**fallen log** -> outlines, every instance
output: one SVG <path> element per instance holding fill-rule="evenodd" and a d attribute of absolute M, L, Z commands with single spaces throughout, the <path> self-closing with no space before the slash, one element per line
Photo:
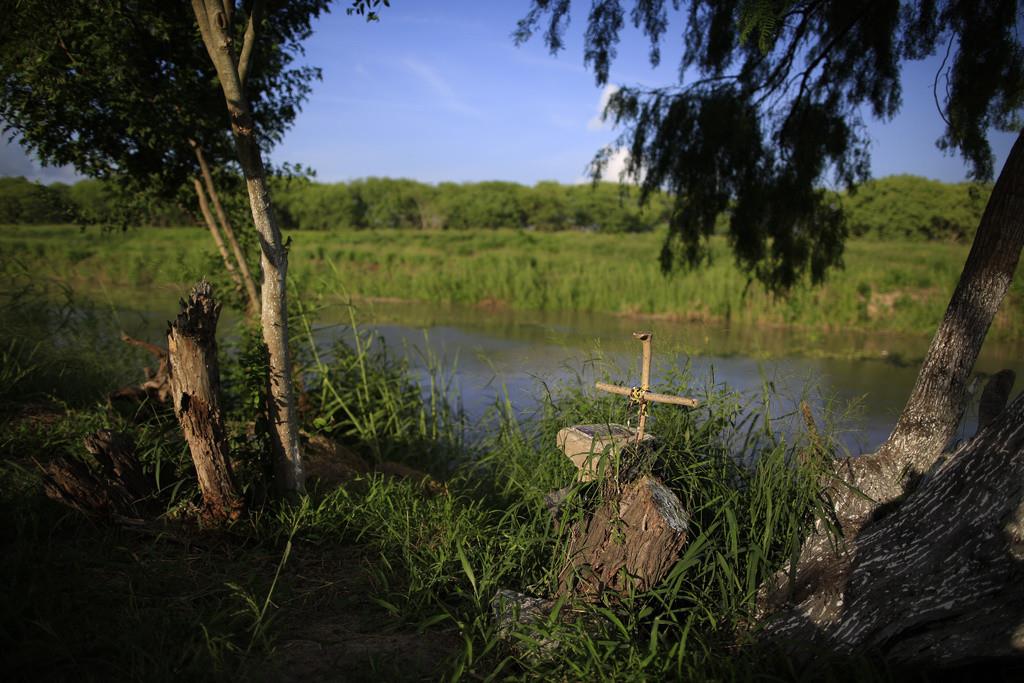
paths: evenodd
<path fill-rule="evenodd" d="M 61 456 L 42 466 L 44 493 L 52 499 L 90 515 L 115 515 L 132 518 L 143 516 L 148 508 L 156 487 L 151 477 L 146 474 L 136 456 L 134 443 L 128 434 L 104 429 L 84 437 L 85 448 L 92 455 L 94 466 L 77 456 Z"/>
<path fill-rule="evenodd" d="M 169 358 L 166 350 L 154 344 L 141 340 L 133 338 L 122 331 L 121 338 L 127 344 L 141 348 L 153 355 L 158 364 L 156 371 L 147 366 L 143 368 L 146 379 L 139 385 L 129 385 L 114 391 L 108 396 L 111 402 L 128 399 L 132 401 L 141 402 L 148 399 L 161 403 L 167 403 L 171 395 Z"/>

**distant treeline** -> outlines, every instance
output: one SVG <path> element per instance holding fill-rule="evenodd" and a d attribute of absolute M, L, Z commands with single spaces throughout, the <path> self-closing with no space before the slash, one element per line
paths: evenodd
<path fill-rule="evenodd" d="M 0 224 L 65 224 L 70 223 L 115 225 L 128 222 L 161 227 L 194 224 L 194 219 L 188 210 L 169 202 L 148 201 L 141 203 L 137 200 L 128 205 L 121 200 L 113 184 L 91 179 L 82 180 L 72 185 L 57 183 L 46 185 L 31 182 L 22 177 L 0 177 Z"/>
<path fill-rule="evenodd" d="M 308 230 L 359 229 L 442 229 L 519 228 L 545 231 L 586 230 L 601 232 L 647 232 L 667 222 L 672 206 L 671 197 L 656 193 L 643 208 L 637 205 L 637 189 L 609 183 L 570 185 L 542 181 L 531 187 L 511 182 L 445 183 L 434 185 L 403 179 L 372 178 L 331 184 L 284 178 L 276 180 L 275 203 L 284 228 Z M 884 239 L 968 240 L 973 237 L 991 187 L 969 183 L 949 184 L 904 174 L 866 182 L 853 194 L 837 194 L 847 212 L 851 235 Z M 134 218 L 126 221 L 125 209 L 110 185 L 96 180 L 83 180 L 73 185 L 55 184 L 44 186 L 19 178 L 0 178 L 0 224 L 121 223 L 167 226 L 197 223 L 192 207 L 156 202 L 131 208 Z"/>

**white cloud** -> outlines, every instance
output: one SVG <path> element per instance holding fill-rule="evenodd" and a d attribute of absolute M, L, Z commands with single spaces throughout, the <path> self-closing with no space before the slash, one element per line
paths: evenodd
<path fill-rule="evenodd" d="M 437 100 L 444 108 L 457 113 L 472 116 L 480 116 L 479 110 L 463 102 L 449 83 L 432 67 L 412 58 L 404 60 L 403 64 L 409 70 L 436 96 Z"/>
<path fill-rule="evenodd" d="M 625 181 L 624 176 L 629 159 L 629 151 L 624 147 L 620 147 L 613 152 L 610 157 L 602 175 L 603 178 L 608 180 Z"/>
<path fill-rule="evenodd" d="M 610 84 L 606 84 L 601 93 L 596 113 L 587 123 L 587 129 L 591 131 L 596 131 L 605 129 L 610 126 L 604 117 L 604 112 L 611 97 L 621 89 L 618 85 Z"/>
<path fill-rule="evenodd" d="M 634 180 L 625 176 L 625 172 L 629 159 L 629 153 L 626 147 L 620 147 L 615 149 L 611 152 L 601 175 L 601 180 L 611 182 L 620 182 L 628 184 L 636 184 Z M 576 184 L 584 184 L 592 182 L 590 175 L 576 179 Z"/>

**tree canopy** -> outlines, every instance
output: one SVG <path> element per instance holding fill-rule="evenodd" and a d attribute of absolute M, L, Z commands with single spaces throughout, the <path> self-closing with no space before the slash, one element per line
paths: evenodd
<path fill-rule="evenodd" d="M 0 0 L 0 116 L 5 132 L 12 133 L 45 164 L 72 164 L 81 173 L 98 178 L 116 178 L 134 191 L 173 196 L 197 174 L 197 162 L 189 140 L 199 141 L 215 169 L 231 163 L 235 156 L 223 100 L 214 69 L 199 37 L 191 9 L 187 4 L 151 2 L 135 3 L 98 0 Z M 311 33 L 311 21 L 327 6 L 326 0 L 305 0 L 298 2 L 259 2 L 262 34 L 246 85 L 257 130 L 264 148 L 274 145 L 291 125 L 319 70 L 294 63 L 302 51 L 301 41 Z"/>
<path fill-rule="evenodd" d="M 639 182 L 645 196 L 660 188 L 675 194 L 669 234 L 662 249 L 662 266 L 667 269 L 679 262 L 696 265 L 703 258 L 705 241 L 721 211 L 730 211 L 729 235 L 739 266 L 777 291 L 786 289 L 806 274 L 820 282 L 829 267 L 840 264 L 847 228 L 843 210 L 823 186 L 834 181 L 851 188 L 869 177 L 869 142 L 862 111 L 882 120 L 893 117 L 902 104 L 900 64 L 942 52 L 946 56 L 936 77 L 935 100 L 947 126 L 938 146 L 966 157 L 974 179 L 987 180 L 993 176 L 993 156 L 985 131 L 1019 129 L 1024 98 L 1024 52 L 1020 40 L 1020 18 L 1015 0 L 901 2 L 897 0 L 738 0 L 717 3 L 706 0 L 635 0 L 627 19 L 649 39 L 651 64 L 658 65 L 671 9 L 686 14 L 678 83 L 655 88 L 625 86 L 609 99 L 606 114 L 624 130 L 616 144 L 628 148 L 627 174 Z M 622 0 L 593 0 L 584 34 L 584 58 L 599 85 L 607 83 L 627 14 Z M 513 35 L 520 44 L 539 30 L 552 53 L 563 49 L 572 0 L 535 0 Z M 613 149 L 598 152 L 592 168 L 599 175 Z"/>

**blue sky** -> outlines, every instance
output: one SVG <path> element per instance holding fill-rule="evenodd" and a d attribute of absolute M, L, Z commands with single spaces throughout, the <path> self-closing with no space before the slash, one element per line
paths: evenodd
<path fill-rule="evenodd" d="M 407 177 L 427 182 L 509 180 L 531 184 L 540 180 L 579 181 L 595 151 L 613 141 L 616 133 L 597 119 L 603 92 L 583 65 L 582 34 L 587 4 L 579 0 L 567 34 L 566 49 L 553 58 L 538 37 L 518 48 L 509 35 L 530 4 L 525 0 L 457 0 L 453 1 L 393 0 L 378 23 L 368 24 L 343 12 L 344 2 L 317 23 L 315 35 L 306 43 L 306 61 L 322 68 L 323 75 L 291 131 L 271 155 L 272 161 L 298 163 L 314 168 L 320 181 L 340 181 L 369 176 Z M 907 172 L 948 181 L 964 180 L 967 170 L 961 159 L 944 155 L 934 145 L 943 128 L 931 93 L 939 59 L 908 65 L 904 72 L 903 110 L 891 123 L 869 122 L 874 176 Z M 629 25 L 609 77 L 612 83 L 658 85 L 676 80 L 681 26 L 672 26 L 663 42 L 662 65 L 653 70 L 648 64 L 646 40 Z M 0 175 L 24 175 L 45 181 L 73 179 L 71 169 L 44 169 L 11 145 L 0 149 Z M 998 172 L 1014 138 L 1012 134 L 992 133 Z"/>

